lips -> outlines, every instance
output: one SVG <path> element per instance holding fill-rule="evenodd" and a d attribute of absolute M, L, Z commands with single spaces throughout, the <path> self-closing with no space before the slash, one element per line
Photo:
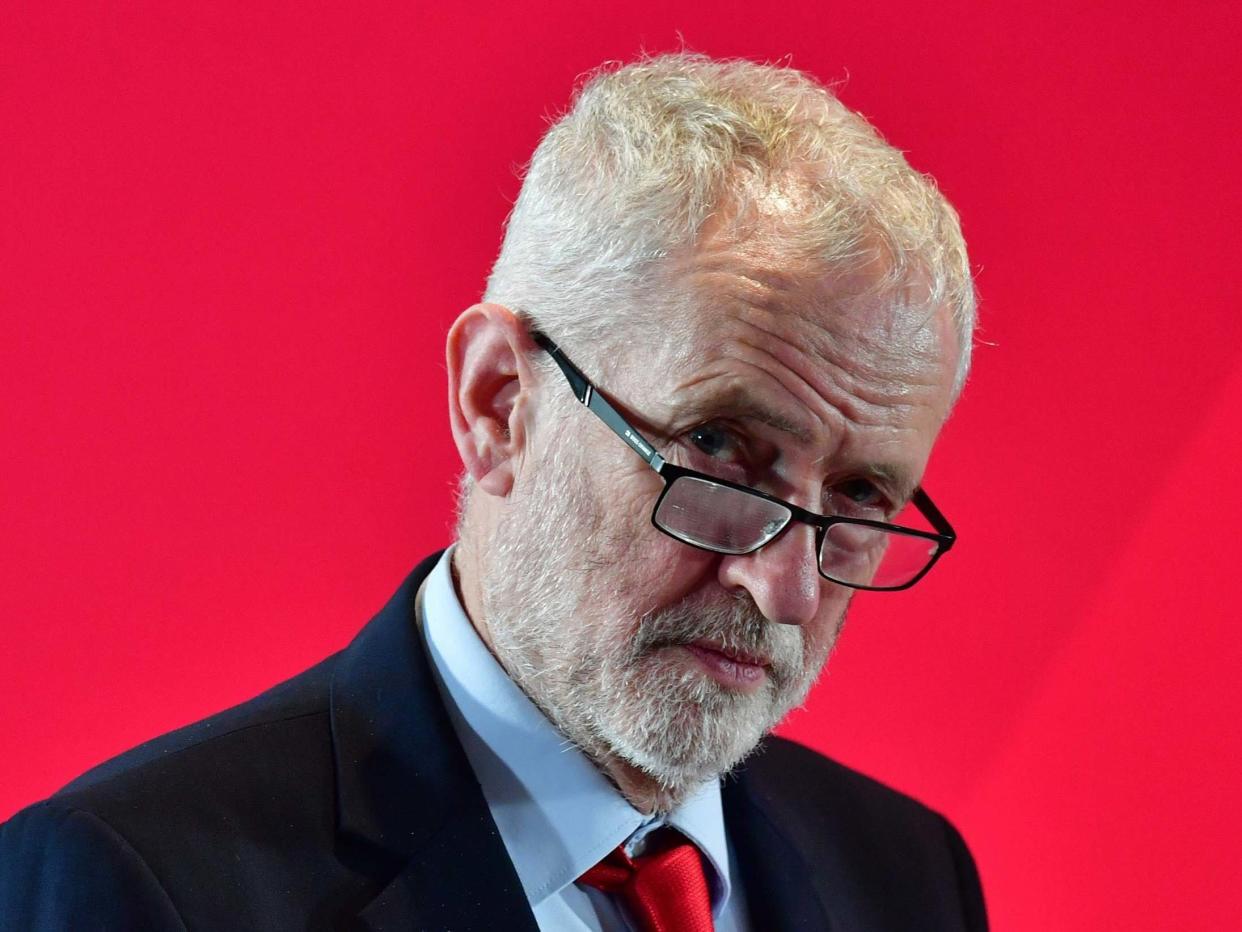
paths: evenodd
<path fill-rule="evenodd" d="M 744 693 L 753 693 L 768 681 L 770 672 L 764 659 L 753 654 L 726 648 L 716 643 L 701 640 L 685 644 L 682 648 L 688 656 L 694 658 L 700 669 L 727 689 Z"/>
<path fill-rule="evenodd" d="M 721 645 L 705 639 L 701 639 L 693 642 L 690 646 L 698 648 L 702 650 L 714 652 L 735 663 L 766 668 L 772 664 L 768 658 Z"/>

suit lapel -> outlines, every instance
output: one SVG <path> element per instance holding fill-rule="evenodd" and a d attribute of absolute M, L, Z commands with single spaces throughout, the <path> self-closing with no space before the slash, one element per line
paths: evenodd
<path fill-rule="evenodd" d="M 331 719 L 337 783 L 338 831 L 380 849 L 402 867 L 359 915 L 367 929 L 449 929 L 494 928 L 537 931 L 535 921 L 476 779 L 445 710 L 417 628 L 414 596 L 440 555 L 436 554 L 419 565 L 388 603 L 343 652 L 334 674 L 331 690 Z"/>
<path fill-rule="evenodd" d="M 424 842 L 399 873 L 359 915 L 363 928 L 370 930 L 449 930 L 498 929 L 537 932 L 537 926 L 519 882 L 486 809 L 473 824 L 458 823 Z"/>
<path fill-rule="evenodd" d="M 792 932 L 800 930 L 831 930 L 835 927 L 816 883 L 817 864 L 784 833 L 751 785 L 751 779 L 744 769 L 726 779 L 722 787 L 722 801 L 727 833 L 739 869 L 749 911 L 751 928 L 774 932 Z"/>

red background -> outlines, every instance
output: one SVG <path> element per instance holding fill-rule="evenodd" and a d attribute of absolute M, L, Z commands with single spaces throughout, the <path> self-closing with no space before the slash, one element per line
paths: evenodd
<path fill-rule="evenodd" d="M 829 81 L 939 183 L 962 212 L 983 301 L 976 373 L 935 457 L 926 483 L 960 531 L 960 547 L 911 593 L 860 598 L 828 677 L 788 732 L 947 811 L 973 844 L 998 930 L 1225 929 L 1241 914 L 1237 614 L 1242 498 L 1236 490 L 1242 381 L 1237 4 L 1165 4 L 731 3 L 582 5 L 557 0 L 532 7 L 480 2 L 465 12 L 401 4 L 6 4 L 0 14 L 0 420 L 4 557 L 0 571 L 0 819 L 127 746 L 246 698 L 345 644 L 421 555 L 445 543 L 456 462 L 443 411 L 442 339 L 452 318 L 479 295 L 523 161 L 579 74 L 604 60 L 686 44 L 717 56 L 783 57 Z"/>

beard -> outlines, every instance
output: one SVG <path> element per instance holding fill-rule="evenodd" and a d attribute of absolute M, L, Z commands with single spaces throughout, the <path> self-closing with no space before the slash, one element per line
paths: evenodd
<path fill-rule="evenodd" d="M 584 723 L 609 745 L 611 751 L 655 779 L 665 790 L 690 789 L 738 765 L 791 709 L 802 704 L 823 664 L 807 663 L 800 629 L 792 626 L 775 625 L 765 619 L 744 592 L 712 605 L 691 599 L 642 616 L 630 641 L 614 637 L 597 640 L 600 649 L 581 657 L 567 697 L 585 712 Z M 701 640 L 720 645 L 724 651 L 767 657 L 769 664 L 764 681 L 753 693 L 729 689 L 709 676 L 679 648 Z"/>
<path fill-rule="evenodd" d="M 802 627 L 768 622 L 745 591 L 692 595 L 676 603 L 651 610 L 625 609 L 644 588 L 643 566 L 652 580 L 664 572 L 649 543 L 633 532 L 633 516 L 604 514 L 596 504 L 608 498 L 589 487 L 591 471 L 554 440 L 553 450 L 524 473 L 530 480 L 513 490 L 508 512 L 487 548 L 487 571 L 482 574 L 482 606 L 497 658 L 516 683 L 564 735 L 598 764 L 615 757 L 652 778 L 671 808 L 705 782 L 735 767 L 789 711 L 803 703 L 826 659 L 833 637 L 816 649 L 808 649 Z M 729 689 L 706 674 L 681 646 L 703 639 L 730 651 L 769 659 L 764 681 L 752 692 Z"/>

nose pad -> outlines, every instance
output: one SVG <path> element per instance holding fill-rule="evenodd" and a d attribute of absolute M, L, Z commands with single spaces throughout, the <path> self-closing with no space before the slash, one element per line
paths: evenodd
<path fill-rule="evenodd" d="M 775 623 L 801 625 L 809 622 L 818 614 L 823 580 L 819 574 L 815 528 L 795 520 L 772 540 L 753 553 L 721 558 L 718 571 L 719 581 L 726 589 L 745 589 L 767 619 Z"/>

